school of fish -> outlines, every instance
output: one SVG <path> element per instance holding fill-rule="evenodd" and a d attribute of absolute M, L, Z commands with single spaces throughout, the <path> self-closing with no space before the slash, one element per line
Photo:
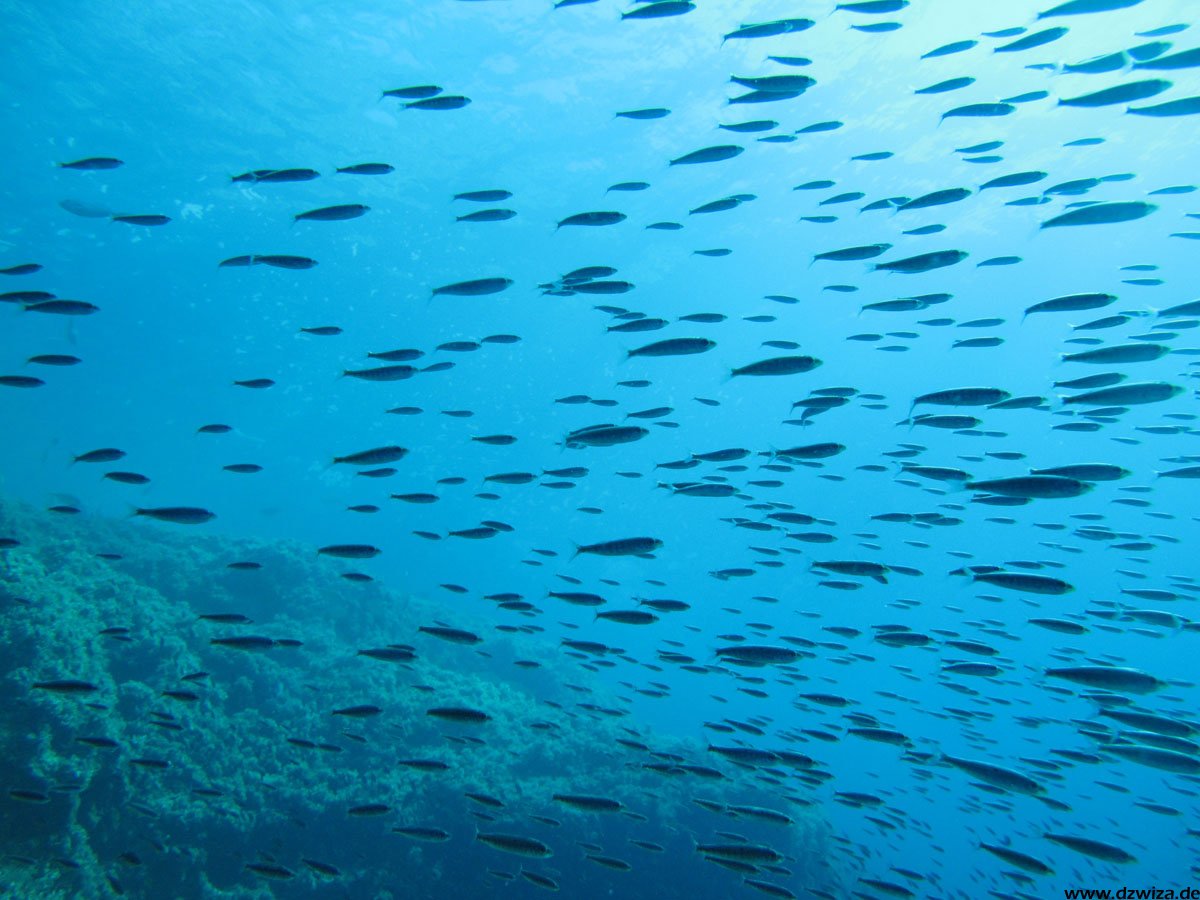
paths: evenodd
<path fill-rule="evenodd" d="M 406 213 L 405 141 L 390 159 L 361 154 L 361 134 L 338 135 L 339 164 L 324 166 L 308 135 L 288 133 L 277 158 L 237 158 L 237 144 L 224 148 L 231 172 L 205 172 L 204 202 L 225 224 L 215 242 L 183 186 L 111 191 L 173 162 L 106 145 L 43 160 L 60 185 L 58 231 L 9 229 L 0 243 L 0 415 L 64 423 L 92 404 L 107 412 L 104 444 L 67 432 L 50 455 L 10 429 L 20 479 L 60 480 L 52 515 L 132 515 L 146 527 L 300 539 L 347 580 L 445 597 L 438 621 L 401 622 L 358 662 L 417 667 L 430 641 L 476 655 L 507 633 L 531 637 L 587 678 L 628 728 L 620 758 L 689 784 L 712 824 L 678 866 L 710 865 L 733 897 L 1052 897 L 1060 887 L 1200 881 L 1200 693 L 1186 661 L 1200 640 L 1200 569 L 1191 569 L 1197 531 L 1200 223 L 1192 134 L 1200 117 L 1200 52 L 1188 5 L 1168 0 L 1069 0 L 1010 15 L 1010 26 L 930 42 L 941 6 L 929 0 L 794 1 L 789 17 L 745 17 L 705 0 L 651 0 L 617 8 L 607 0 L 440 0 L 423 11 L 432 34 L 443 6 L 459 27 L 483 32 L 539 5 L 539 28 L 613 32 L 618 59 L 591 60 L 619 76 L 626 54 L 691 77 L 671 42 L 697 26 L 728 82 L 688 84 L 686 108 L 649 105 L 632 78 L 627 109 L 572 108 L 659 161 L 656 168 L 612 158 L 576 166 L 573 191 L 513 186 L 488 141 L 449 143 L 454 116 L 495 116 L 539 165 L 552 165 L 561 122 L 522 120 L 516 97 L 470 90 L 427 57 L 366 92 L 352 72 L 335 88 L 345 105 L 372 109 L 362 128 L 422 129 L 423 166 L 447 154 L 443 210 Z M 640 797 L 594 796 L 581 784 L 537 805 L 648 822 L 625 847 L 584 845 L 582 863 L 520 799 L 473 796 L 477 842 L 494 855 L 493 881 L 572 895 L 572 865 L 609 869 L 617 896 L 636 897 L 639 856 L 658 853 L 672 828 Z M 210 653 L 305 651 L 303 625 L 276 631 L 237 610 L 210 611 Z M 797 815 L 831 808 L 835 851 L 821 883 L 806 883 L 790 869 L 786 832 Z M 160 242 L 182 279 L 202 279 L 229 333 L 199 332 L 211 319 L 180 308 L 169 281 L 145 285 L 141 273 Z M 245 864 L 247 878 L 265 885 L 339 880 L 343 861 L 290 858 L 286 851 Z M 95 285 L 58 269 L 71 241 L 101 241 L 128 283 Z M 893 81 L 858 81 L 866 63 L 821 58 L 846 41 L 869 48 L 908 40 Z M 37 673 L 24 691 L 57 704 L 86 702 L 98 693 L 64 658 L 61 671 Z M 364 733 L 387 718 L 387 697 L 309 697 Z M 430 697 L 428 717 L 483 738 L 498 712 Z M 465 838 L 447 821 L 387 825 L 434 854 Z M 694 759 L 654 752 L 657 716 L 697 742 Z M 137 391 L 171 393 L 172 417 L 142 417 Z M 745 787 L 745 804 L 705 800 L 709 779 Z M 143 319 L 167 329 L 180 316 L 174 346 L 139 337 Z M 124 356 L 89 334 L 118 315 Z M 198 700 L 200 678 L 157 690 L 177 704 Z M 848 148 L 833 172 L 811 163 L 832 140 Z M 446 764 L 398 749 L 403 765 L 435 776 Z M 391 800 L 363 801 L 348 817 L 392 817 Z M 856 95 L 860 106 L 831 111 L 821 96 L 835 89 Z M 277 507 L 274 535 L 240 508 Z M 13 804 L 47 799 L 10 781 Z M 296 323 L 293 297 L 324 313 Z M 1142 153 L 1162 166 L 1152 180 L 1138 174 Z M 17 533 L 0 535 L 4 555 L 21 552 Z M 83 735 L 80 754 L 117 745 Z M 189 356 L 189 340 L 228 348 Z M 884 112 L 903 95 L 903 124 Z"/>

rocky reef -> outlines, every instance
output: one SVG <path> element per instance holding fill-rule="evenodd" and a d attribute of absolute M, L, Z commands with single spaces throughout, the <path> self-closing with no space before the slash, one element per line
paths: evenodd
<path fill-rule="evenodd" d="M 305 547 L 186 534 L 147 523 L 51 514 L 6 502 L 0 506 L 0 680 L 6 700 L 0 708 L 0 886 L 23 896 L 257 897 L 325 891 L 331 896 L 394 897 L 473 896 L 500 889 L 525 869 L 563 885 L 569 896 L 598 896 L 622 877 L 637 878 L 638 896 L 715 898 L 745 873 L 715 872 L 695 851 L 692 838 L 729 825 L 720 807 L 764 799 L 770 787 L 751 771 L 715 772 L 701 745 L 654 734 L 600 688 L 581 683 L 579 666 L 529 627 L 498 629 L 476 610 L 447 608 L 369 582 L 348 580 Z M 828 827 L 815 807 L 791 806 L 789 826 L 744 820 L 737 826 L 788 856 L 789 883 L 826 881 Z M 553 858 L 516 860 L 473 839 L 475 830 L 532 835 L 554 848 Z M 620 811 L 594 813 L 554 801 L 556 793 L 617 799 Z M 445 622 L 480 637 L 479 643 L 441 641 L 418 628 Z M 447 840 L 414 841 L 391 830 L 405 825 L 441 829 Z M 429 716 L 431 707 L 484 712 L 481 722 Z M 659 845 L 661 854 L 630 846 L 630 838 Z M 633 864 L 636 877 L 594 857 Z"/>

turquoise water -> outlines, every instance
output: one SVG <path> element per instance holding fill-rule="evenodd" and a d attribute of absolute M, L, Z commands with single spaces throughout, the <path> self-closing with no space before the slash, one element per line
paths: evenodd
<path fill-rule="evenodd" d="M 1052 2 L 863 4 L 698 2 L 639 18 L 643 5 L 439 1 L 427 4 L 5 5 L 1 127 L 6 139 L 0 269 L 38 263 L 40 271 L 0 275 L 0 292 L 39 291 L 99 308 L 39 307 L 50 296 L 5 296 L 0 333 L 5 588 L 7 789 L 43 795 L 3 799 L 4 885 L 29 895 L 217 896 L 216 892 L 453 897 L 547 890 L 519 870 L 551 877 L 565 896 L 1056 896 L 1064 887 L 1182 887 L 1196 880 L 1195 623 L 1195 324 L 1196 253 L 1195 132 L 1200 89 L 1190 2 L 1088 2 L 1039 19 Z M 530 862 L 473 840 L 473 827 L 538 838 L 555 854 Z M 773 850 L 782 863 L 727 851 L 716 866 L 693 848 L 723 830 Z M 334 766 L 285 741 L 301 724 L 347 746 Z M 471 102 L 428 110 L 382 92 L 426 84 Z M 206 805 L 188 793 L 243 768 L 273 785 L 244 784 Z M 569 433 L 594 425 L 639 426 L 630 442 L 582 447 Z M 455 704 L 490 714 L 482 729 L 427 720 L 425 710 Z M 604 795 L 639 816 L 567 809 L 553 794 Z M 234 634 L 302 641 L 250 655 L 209 641 Z M 199 669 L 210 673 L 194 706 L 160 694 Z M 629 354 L 680 337 L 713 342 L 686 356 Z M 439 622 L 480 635 L 478 646 L 448 644 L 417 629 Z M 730 374 L 775 357 L 807 357 L 792 374 Z M 614 556 L 575 549 L 636 536 L 662 542 Z M 412 774 L 395 760 L 452 755 L 446 775 Z M 355 654 L 391 643 L 415 648 L 401 668 Z M 110 757 L 76 741 L 87 724 L 121 739 Z M 383 710 L 341 732 L 330 711 L 364 703 Z M 186 716 L 186 738 L 146 725 L 155 708 Z M 128 775 L 130 758 L 172 758 L 170 776 Z M 331 459 L 396 445 L 402 458 L 358 466 Z M 781 661 L 745 666 L 730 647 L 782 649 Z M 445 828 L 450 841 L 414 844 L 391 827 Z M 62 678 L 97 684 L 97 697 L 31 687 Z M 741 25 L 789 19 L 792 30 L 760 37 L 733 34 Z M 343 374 L 384 364 L 413 366 L 385 382 Z M 669 164 L 705 147 L 741 148 L 720 161 Z M 319 172 L 307 181 L 230 178 L 293 168 Z M 299 213 L 352 204 L 343 221 L 295 220 Z M 558 224 L 584 212 L 621 213 L 613 225 Z M 141 616 L 134 642 L 96 635 Z M 767 807 L 794 820 L 783 826 L 730 808 Z M 740 763 L 708 745 L 776 753 Z M 207 613 L 244 613 L 253 624 L 196 622 Z M 930 403 L 917 397 L 963 387 L 992 389 Z M 345 815 L 368 801 L 390 806 L 384 818 Z M 437 288 L 497 278 L 491 294 Z M 1142 671 L 1155 682 L 1116 682 L 1112 666 Z M 594 593 L 603 606 L 575 604 L 547 592 Z M 1032 469 L 1099 464 L 1019 483 Z M 263 255 L 316 260 L 308 269 L 267 264 Z M 1089 388 L 1160 384 L 1081 400 Z M 500 811 L 461 797 L 467 790 L 503 799 Z M 385 174 L 338 173 L 337 168 L 383 162 Z M 512 194 L 485 203 L 453 197 L 476 190 Z M 121 164 L 88 170 L 61 164 L 101 157 Z M 1091 364 L 1061 357 L 1099 349 L 1113 356 Z M 562 278 L 584 267 L 606 267 L 589 281 Z M 72 461 L 102 447 L 122 458 Z M 128 814 L 135 793 L 156 817 Z M 370 547 L 351 559 L 318 548 Z M 715 767 L 719 782 L 676 766 Z M 407 349 L 395 363 L 365 355 Z"/>

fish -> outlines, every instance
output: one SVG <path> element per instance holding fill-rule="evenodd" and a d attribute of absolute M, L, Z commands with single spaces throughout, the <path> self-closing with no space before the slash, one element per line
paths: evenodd
<path fill-rule="evenodd" d="M 1081 311 L 1105 307 L 1118 299 L 1115 295 L 1104 293 L 1086 293 L 1062 296 L 1034 304 L 1025 309 L 1024 315 L 1046 312 Z"/>
<path fill-rule="evenodd" d="M 1083 95 L 1058 101 L 1058 105 L 1065 106 L 1091 108 L 1116 104 L 1126 104 L 1150 98 L 1170 89 L 1174 83 L 1164 79 L 1148 79 L 1142 81 L 1132 82 Z"/>
<path fill-rule="evenodd" d="M 1001 403 L 1011 398 L 1012 394 L 1004 389 L 984 387 L 968 387 L 942 390 L 923 394 L 916 397 L 911 405 L 927 404 L 951 406 L 989 406 Z"/>
<path fill-rule="evenodd" d="M 577 810 L 588 812 L 619 812 L 624 808 L 624 804 L 614 799 L 589 795 L 559 794 L 554 794 L 551 799 Z"/>
<path fill-rule="evenodd" d="M 409 662 L 417 658 L 412 648 L 399 646 L 388 646 L 390 647 L 370 648 L 358 651 L 358 655 L 382 661 L 395 662 Z"/>
<path fill-rule="evenodd" d="M 746 843 L 735 843 L 731 844 L 696 844 L 696 851 L 707 856 L 717 857 L 722 859 L 754 864 L 775 863 L 784 858 L 777 851 L 765 845 Z"/>
<path fill-rule="evenodd" d="M 967 482 L 964 487 L 989 493 L 1031 498 L 1060 499 L 1077 497 L 1091 490 L 1091 484 L 1080 479 L 1050 474 L 1035 474 L 1033 475 Z"/>
<path fill-rule="evenodd" d="M 706 352 L 716 347 L 716 342 L 706 338 L 673 338 L 655 342 L 627 351 L 626 358 L 643 357 L 662 357 L 688 355 L 693 355 Z"/>
<path fill-rule="evenodd" d="M 1030 855 L 1006 846 L 981 842 L 979 847 L 998 857 L 1006 863 L 1032 875 L 1046 876 L 1054 874 L 1054 870 L 1044 862 Z"/>
<path fill-rule="evenodd" d="M 296 873 L 292 870 L 280 865 L 272 863 L 248 863 L 243 867 L 248 871 L 262 878 L 275 881 L 289 881 L 295 877 Z"/>
<path fill-rule="evenodd" d="M 553 855 L 553 851 L 549 846 L 537 839 L 514 834 L 495 832 L 476 832 L 475 840 L 497 850 L 514 855 L 530 858 L 549 858 Z"/>
<path fill-rule="evenodd" d="M 920 59 L 925 59 L 936 58 L 963 52 L 972 48 L 979 43 L 975 40 L 968 39 L 951 42 L 938 47 L 921 55 Z"/>
<path fill-rule="evenodd" d="M 84 695 L 96 692 L 100 688 L 93 683 L 81 680 L 71 679 L 59 679 L 61 680 L 35 681 L 32 686 L 35 689 L 63 695 Z"/>
<path fill-rule="evenodd" d="M 422 99 L 432 97 L 442 93 L 443 88 L 436 85 L 416 85 L 386 90 L 382 92 L 381 96 L 386 97 L 393 97 L 401 99 Z"/>
<path fill-rule="evenodd" d="M 1008 52 L 1018 52 L 1042 46 L 1060 39 L 1068 33 L 1069 29 L 1064 26 L 1055 26 L 1041 31 L 1023 35 L 1006 44 L 993 48 L 993 52 L 997 53 Z"/>
<path fill-rule="evenodd" d="M 159 214 L 117 214 L 110 217 L 113 222 L 152 227 L 165 225 L 172 221 L 170 217 Z"/>
<path fill-rule="evenodd" d="M 969 254 L 960 250 L 946 250 L 927 253 L 888 262 L 875 264 L 872 270 L 912 274 L 918 274 L 953 265 L 965 260 Z"/>
<path fill-rule="evenodd" d="M 1200 66 L 1200 50 L 1194 48 L 1169 54 L 1152 56 L 1146 59 L 1139 59 L 1133 63 L 1133 68 L 1163 71 L 1175 70 Z"/>
<path fill-rule="evenodd" d="M 114 157 L 88 157 L 66 162 L 57 163 L 59 168 L 80 171 L 99 171 L 116 169 L 124 165 L 123 161 Z"/>
<path fill-rule="evenodd" d="M 482 711 L 465 707 L 436 707 L 427 710 L 426 715 L 447 721 L 466 724 L 481 724 L 491 720 L 492 716 Z"/>
<path fill-rule="evenodd" d="M 861 261 L 875 258 L 891 249 L 892 245 L 887 243 L 876 244 L 845 248 L 840 250 L 822 252 L 814 255 L 814 261 L 822 260 L 835 261 Z"/>
<path fill-rule="evenodd" d="M 638 441 L 647 436 L 650 432 L 643 427 L 635 426 L 599 425 L 576 430 L 567 435 L 563 443 L 564 446 L 572 448 L 610 446 Z"/>
<path fill-rule="evenodd" d="M 978 779 L 1006 791 L 1030 795 L 1044 794 L 1045 788 L 1041 783 L 1019 772 L 989 763 L 942 754 L 942 760 Z"/>
<path fill-rule="evenodd" d="M 968 104 L 953 108 L 942 114 L 942 120 L 949 118 L 990 118 L 1007 116 L 1016 111 L 1016 107 L 1011 103 L 996 102 L 992 103 L 980 103 Z"/>
<path fill-rule="evenodd" d="M 967 76 L 959 76 L 961 77 L 952 78 L 915 90 L 914 93 L 923 95 L 944 93 L 949 91 L 956 90 L 969 86 L 975 82 L 975 78 Z"/>
<path fill-rule="evenodd" d="M 335 172 L 342 174 L 369 175 L 384 175 L 389 174 L 395 171 L 395 167 L 387 163 L 370 162 L 366 163 L 360 163 L 342 167 L 336 167 Z"/>
<path fill-rule="evenodd" d="M 231 177 L 231 181 L 237 183 L 291 183 L 309 181 L 321 176 L 317 170 L 305 168 L 286 168 L 282 169 L 264 169 L 254 170 Z"/>
<path fill-rule="evenodd" d="M 47 383 L 42 379 L 33 376 L 17 375 L 0 375 L 0 385 L 19 388 L 35 388 L 44 386 Z"/>
<path fill-rule="evenodd" d="M 1143 0 L 1066 0 L 1049 9 L 1037 13 L 1037 20 L 1061 16 L 1090 14 L 1125 9 L 1139 4 Z"/>
<path fill-rule="evenodd" d="M 1082 685 L 1122 693 L 1144 694 L 1153 692 L 1164 686 L 1163 682 L 1153 676 L 1134 668 L 1113 666 L 1071 666 L 1067 667 L 1052 667 L 1045 670 L 1046 676 L 1063 679 Z"/>
<path fill-rule="evenodd" d="M 1167 346 L 1152 343 L 1114 345 L 1063 355 L 1062 361 L 1107 364 L 1123 364 L 1157 360 L 1170 351 Z M 1081 383 L 1077 379 L 1075 383 L 1065 383 L 1061 386 L 1076 387 L 1107 387 L 1109 384 Z"/>
<path fill-rule="evenodd" d="M 1118 405 L 1122 406 L 1146 404 L 1168 400 L 1182 393 L 1184 389 L 1180 386 L 1161 382 L 1141 382 L 1124 384 L 1087 391 L 1081 394 L 1072 395 L 1063 398 L 1063 404 L 1078 404 L 1096 406 Z"/>
<path fill-rule="evenodd" d="M 670 161 L 669 165 L 673 166 L 680 165 L 691 165 L 723 161 L 734 158 L 744 152 L 745 148 L 738 145 L 715 145 L 687 153 Z"/>
<path fill-rule="evenodd" d="M 1116 465 L 1100 463 L 1089 463 L 1067 465 L 1055 467 L 1031 470 L 1031 476 L 1055 476 L 1090 482 L 1101 481 L 1114 481 L 1127 477 L 1132 474 L 1130 470 Z"/>
<path fill-rule="evenodd" d="M 1046 595 L 1063 595 L 1074 591 L 1074 586 L 1064 580 L 1052 577 L 1021 572 L 994 571 L 973 574 L 973 581 L 980 582 L 1015 591 Z"/>
<path fill-rule="evenodd" d="M 774 357 L 757 361 L 731 369 L 731 376 L 773 376 L 799 374 L 809 372 L 821 365 L 822 361 L 814 357 L 799 355 L 795 356 Z"/>
<path fill-rule="evenodd" d="M 384 815 L 391 811 L 391 807 L 380 803 L 374 803 L 350 807 L 347 811 L 347 816 L 359 818 L 372 817 Z"/>
<path fill-rule="evenodd" d="M 477 635 L 469 631 L 442 626 L 420 626 L 418 631 L 451 643 L 469 645 L 480 643 L 482 639 Z"/>
<path fill-rule="evenodd" d="M 633 537 L 612 540 L 582 545 L 576 545 L 574 556 L 591 554 L 608 557 L 627 556 L 642 556 L 650 554 L 661 548 L 664 544 L 661 539 L 650 537 Z"/>
<path fill-rule="evenodd" d="M 509 199 L 513 196 L 512 192 L 505 189 L 483 189 L 458 193 L 453 196 L 453 200 L 463 200 L 471 202 L 491 203 L 502 202 Z"/>
<path fill-rule="evenodd" d="M 328 878 L 336 878 L 341 877 L 341 871 L 336 867 L 330 864 L 306 857 L 301 860 L 311 871 Z"/>
<path fill-rule="evenodd" d="M 844 11 L 865 14 L 885 14 L 897 12 L 909 6 L 910 0 L 857 0 L 857 2 L 845 2 L 835 5 L 835 11 Z"/>
<path fill-rule="evenodd" d="M 513 280 L 503 277 L 491 277 L 447 284 L 433 289 L 433 296 L 480 296 L 498 293 L 505 290 L 513 284 Z"/>
<path fill-rule="evenodd" d="M 800 653 L 792 648 L 775 646 L 757 645 L 736 645 L 718 648 L 716 652 L 720 658 L 739 665 L 758 666 L 768 665 L 787 664 L 797 661 L 800 657 Z"/>
<path fill-rule="evenodd" d="M 514 210 L 503 208 L 494 208 L 490 209 L 479 210 L 471 213 L 456 217 L 456 221 L 461 222 L 493 222 L 506 221 L 514 218 L 517 214 Z"/>
<path fill-rule="evenodd" d="M 897 211 L 905 211 L 915 209 L 921 209 L 961 201 L 972 195 L 972 190 L 965 188 L 951 188 L 932 192 L 908 201 L 896 207 Z"/>
<path fill-rule="evenodd" d="M 534 885 L 544 889 L 556 892 L 560 889 L 559 883 L 547 876 L 521 869 L 520 874 Z"/>
<path fill-rule="evenodd" d="M 1194 115 L 1200 112 L 1200 97 L 1187 97 L 1148 106 L 1135 107 L 1131 106 L 1127 110 L 1128 114 L 1147 117 L 1160 118 L 1167 118 L 1188 115 Z"/>
<path fill-rule="evenodd" d="M 1081 854 L 1108 862 L 1123 864 L 1136 862 L 1136 858 L 1131 854 L 1118 846 L 1094 839 L 1060 833 L 1044 832 L 1043 837 L 1053 842 L 1069 848 Z"/>
<path fill-rule="evenodd" d="M 450 833 L 441 828 L 416 826 L 400 826 L 391 828 L 392 832 L 414 840 L 433 843 L 440 843 L 448 841 L 451 837 Z"/>
<path fill-rule="evenodd" d="M 596 212 L 586 212 L 574 214 L 558 221 L 557 228 L 561 228 L 565 226 L 588 226 L 592 227 L 612 225 L 622 222 L 627 218 L 625 214 L 615 211 L 600 211 Z M 666 0 L 659 0 L 660 3 Z"/>
<path fill-rule="evenodd" d="M 334 456 L 332 464 L 346 464 L 356 466 L 378 465 L 398 461 L 404 458 L 410 452 L 405 448 L 393 445 L 375 448 L 341 456 Z"/>
<path fill-rule="evenodd" d="M 751 39 L 776 36 L 783 34 L 801 32 L 813 27 L 815 21 L 805 18 L 788 18 L 759 23 L 744 24 L 735 30 L 724 35 L 722 42 L 732 39 Z"/>
<path fill-rule="evenodd" d="M 1119 202 L 1101 203 L 1070 210 L 1041 223 L 1040 228 L 1103 224 L 1114 224 L 1137 220 L 1146 217 L 1158 209 L 1157 205 L 1141 201 Z"/>
<path fill-rule="evenodd" d="M 160 521 L 177 524 L 192 525 L 204 524 L 215 518 L 216 514 L 204 508 L 181 506 L 179 507 L 163 507 L 135 508 L 131 515 L 141 517 L 150 518 Z"/>
<path fill-rule="evenodd" d="M 376 546 L 364 544 L 334 544 L 319 548 L 317 552 L 320 555 L 343 559 L 369 559 L 378 556 L 382 551 Z"/>
<path fill-rule="evenodd" d="M 665 108 L 658 107 L 654 108 L 647 108 L 617 112 L 615 115 L 622 118 L 627 118 L 637 120 L 647 120 L 663 118 L 670 114 L 670 110 Z"/>
<path fill-rule="evenodd" d="M 95 314 L 100 311 L 100 307 L 85 301 L 55 298 L 46 300 L 23 304 L 22 308 L 24 312 L 70 316 L 83 316 Z"/>
<path fill-rule="evenodd" d="M 443 111 L 460 109 L 464 108 L 471 103 L 471 99 L 462 95 L 438 94 L 437 95 L 411 100 L 402 104 L 402 109 L 409 109 Z"/>

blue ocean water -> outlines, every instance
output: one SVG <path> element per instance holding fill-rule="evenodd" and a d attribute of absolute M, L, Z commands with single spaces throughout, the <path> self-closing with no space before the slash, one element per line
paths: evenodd
<path fill-rule="evenodd" d="M 551 3 L 536 0 L 329 4 L 4 5 L 0 375 L 4 687 L 0 884 L 14 896 L 534 896 L 552 888 L 569 897 L 1057 897 L 1065 888 L 1199 887 L 1195 665 L 1195 338 L 1197 265 L 1195 4 L 1179 0 L 776 2 Z M 631 353 L 661 340 L 708 339 L 698 353 Z M 485 841 L 494 832 L 544 843 L 514 855 Z M 780 357 L 798 371 L 753 376 L 735 369 Z M 487 714 L 483 724 L 427 715 L 448 706 Z M 345 374 L 384 365 L 412 366 L 383 381 Z M 392 446 L 375 464 L 331 463 L 334 458 Z M 255 652 L 211 642 L 233 636 L 270 639 Z M 421 627 L 464 629 L 479 642 L 447 642 Z M 446 841 L 410 841 L 406 827 L 443 829 Z M 296 216 L 354 203 L 334 222 Z M 595 212 L 621 214 L 602 226 L 565 222 Z M 387 164 L 381 175 L 337 172 L 362 163 Z M 555 795 L 617 801 L 608 812 Z M 391 646 L 400 663 L 359 654 Z M 597 595 L 591 606 L 549 592 Z"/>

